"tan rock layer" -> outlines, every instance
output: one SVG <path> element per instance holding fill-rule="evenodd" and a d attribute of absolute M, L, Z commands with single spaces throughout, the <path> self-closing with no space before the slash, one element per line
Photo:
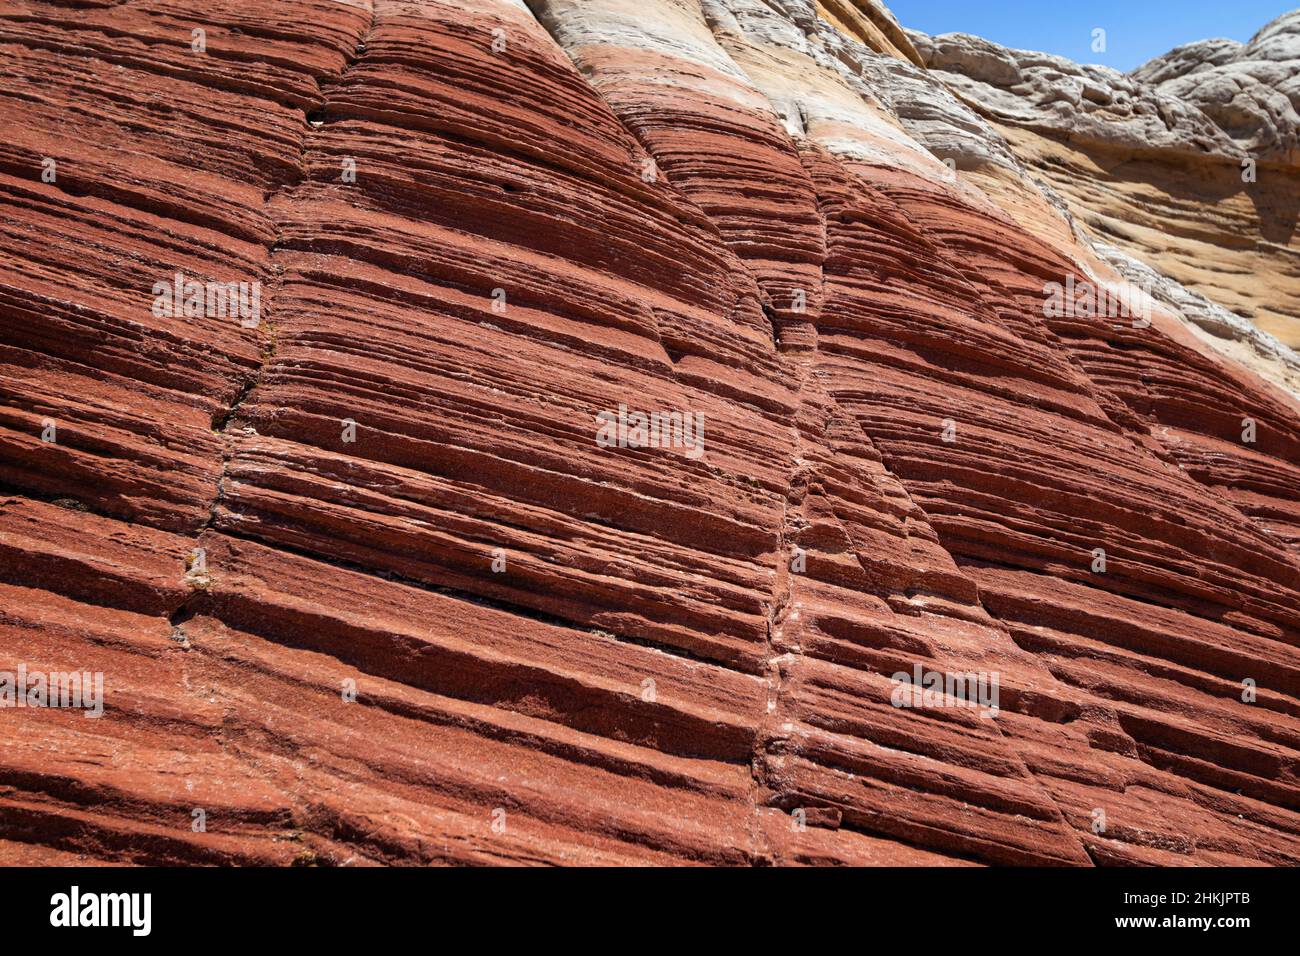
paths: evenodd
<path fill-rule="evenodd" d="M 861 41 L 877 52 L 886 53 L 911 62 L 919 66 L 925 65 L 910 39 L 889 10 L 874 0 L 818 0 L 816 5 L 818 14 L 845 34 Z"/>

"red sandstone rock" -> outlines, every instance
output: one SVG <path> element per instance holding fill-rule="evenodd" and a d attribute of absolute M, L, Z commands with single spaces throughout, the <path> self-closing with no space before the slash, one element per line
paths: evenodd
<path fill-rule="evenodd" d="M 105 716 L 51 709 L 0 709 L 0 862 L 758 864 L 1295 864 L 1300 858 L 1300 415 L 1259 380 L 1201 351 L 1165 319 L 1140 332 L 1099 319 L 1045 319 L 1042 285 L 1081 269 L 1076 250 L 1037 238 L 968 185 L 928 176 L 935 163 L 876 104 L 832 123 L 829 106 L 860 94 L 831 75 L 808 73 L 806 127 L 792 131 L 759 66 L 768 39 L 669 4 L 461 2 L 135 4 L 88 9 L 14 0 L 0 7 L 5 129 L 0 166 L 0 668 L 104 673 Z M 261 281 L 261 323 L 154 315 L 152 286 L 179 272 L 202 281 Z M 704 450 L 599 447 L 597 416 L 620 407 L 703 414 Z M 896 706 L 896 672 L 998 674 L 999 709 Z M 1258 419 L 1258 443 L 1236 441 L 1242 415 Z M 669 52 L 637 37 L 687 36 Z"/>

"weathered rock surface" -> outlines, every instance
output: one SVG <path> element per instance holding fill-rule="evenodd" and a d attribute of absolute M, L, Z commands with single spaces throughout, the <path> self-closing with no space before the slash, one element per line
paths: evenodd
<path fill-rule="evenodd" d="M 1126 75 L 1102 66 L 1078 65 L 1058 57 L 1007 48 L 961 33 L 932 37 L 909 33 L 931 74 L 999 130 L 1013 154 L 1056 192 L 1090 235 L 1121 249 L 1174 282 L 1222 306 L 1293 349 L 1300 344 L 1300 236 L 1295 229 L 1300 208 L 1300 121 L 1296 98 L 1300 87 L 1300 10 L 1277 18 L 1246 44 L 1211 39 L 1181 47 Z M 1271 357 L 1276 345 L 1269 338 L 1243 346 L 1237 337 L 1217 341 L 1212 331 L 1209 342 L 1294 391 L 1293 374 Z"/>
<path fill-rule="evenodd" d="M 1012 141 L 925 71 L 883 7 L 807 0 L 292 0 L 268 8 L 159 1 L 79 9 L 28 0 L 0 6 L 6 138 L 0 153 L 0 669 L 102 671 L 106 713 L 0 708 L 0 862 L 780 864 L 1280 864 L 1300 862 L 1300 419 L 1294 397 L 1208 345 L 1187 323 L 1219 307 L 1166 280 L 1148 325 L 1043 310 L 1048 282 L 1118 283 L 1145 268 L 1082 237 Z M 203 281 L 261 281 L 262 322 L 155 315 L 153 285 L 180 272 Z M 597 416 L 623 406 L 703 415 L 703 450 L 598 445 Z M 900 708 L 894 674 L 997 674 L 996 716 L 950 698 Z"/>
<path fill-rule="evenodd" d="M 922 61 L 941 78 L 998 119 L 1054 133 L 1076 143 L 1099 144 L 1140 154 L 1174 153 L 1197 157 L 1206 153 L 1234 159 L 1244 155 L 1287 165 L 1300 164 L 1300 118 L 1296 111 L 1300 93 L 1300 14 L 1299 10 L 1277 19 L 1246 45 L 1227 40 L 1207 40 L 1179 47 L 1126 75 L 1106 66 L 1077 64 L 1062 57 L 1008 48 L 969 34 L 910 35 Z"/>
<path fill-rule="evenodd" d="M 1232 158 L 1241 152 L 1227 131 L 1223 130 L 1195 104 L 1105 66 L 1078 64 L 1059 56 L 1007 48 L 983 38 L 960 33 L 929 37 L 913 33 L 913 39 L 926 66 L 969 101 L 977 103 L 997 120 L 1055 133 L 1073 142 L 1100 144 L 1137 153 L 1168 151 L 1197 156 L 1209 153 Z"/>
<path fill-rule="evenodd" d="M 1254 157 L 1294 165 L 1300 164 L 1300 50 L 1300 9 L 1279 17 L 1259 32 L 1247 45 L 1228 40 L 1209 40 L 1180 47 L 1134 70 L 1133 77 L 1183 101 L 1194 104 Z"/>

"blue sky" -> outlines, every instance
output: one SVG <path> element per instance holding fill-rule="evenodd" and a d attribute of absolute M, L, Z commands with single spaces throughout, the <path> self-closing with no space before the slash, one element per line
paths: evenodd
<path fill-rule="evenodd" d="M 884 0 L 903 25 L 926 33 L 965 32 L 986 37 L 1003 45 L 1058 54 L 1079 62 L 1101 63 L 1126 72 L 1180 44 L 1220 36 L 1246 41 L 1263 25 L 1300 4 L 1300 0 Z M 1107 52 L 1092 52 L 1092 31 L 1099 27 L 1106 30 Z"/>

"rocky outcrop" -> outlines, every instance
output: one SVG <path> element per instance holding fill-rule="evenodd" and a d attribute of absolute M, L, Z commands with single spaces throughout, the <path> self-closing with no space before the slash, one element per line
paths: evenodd
<path fill-rule="evenodd" d="M 967 101 L 975 103 L 993 119 L 1061 136 L 1069 141 L 1121 149 L 1137 155 L 1168 152 L 1196 156 L 1210 154 L 1233 159 L 1242 153 L 1233 139 L 1196 105 L 1106 66 L 1080 65 L 1059 56 L 1005 48 L 989 40 L 965 34 L 950 34 L 934 37 L 912 34 L 925 65 Z"/>
<path fill-rule="evenodd" d="M 143 2 L 82 11 L 30 1 L 0 13 L 12 82 L 0 88 L 16 131 L 0 149 L 0 430 L 0 628 L 11 667 L 104 674 L 104 716 L 47 708 L 9 709 L 0 725 L 0 861 L 665 864 L 1278 864 L 1300 861 L 1300 417 L 1293 399 L 1193 333 L 1188 314 L 1218 315 L 1176 283 L 1159 287 L 1145 322 L 1044 306 L 1051 283 L 1115 287 L 1141 270 L 1079 232 L 1013 140 L 916 64 L 875 5 L 785 0 L 441 0 L 193 6 Z M 157 308 L 177 272 L 202 282 L 259 282 L 255 321 Z M 620 444 L 601 430 L 621 413 L 671 411 L 700 426 L 690 441 Z M 910 694 L 896 675 L 917 672 L 995 683 L 997 696 Z"/>
<path fill-rule="evenodd" d="M 1207 154 L 1236 160 L 1245 156 L 1292 166 L 1299 163 L 1300 116 L 1295 112 L 1300 80 L 1300 14 L 1291 12 L 1268 26 L 1247 46 L 1228 40 L 1206 40 L 1180 47 L 1126 75 L 1108 67 L 1077 64 L 1058 56 L 1011 49 L 965 33 L 932 37 L 911 33 L 922 62 L 965 98 L 977 103 L 995 119 L 1051 133 L 1073 142 L 1125 150 L 1135 155 L 1170 154 L 1198 157 Z"/>
<path fill-rule="evenodd" d="M 1121 249 L 1167 279 L 1218 304 L 1289 347 L 1300 345 L 1300 244 L 1296 230 L 1300 184 L 1300 121 L 1294 101 L 1300 74 L 1296 40 L 1300 17 L 1290 12 L 1262 29 L 1248 45 L 1214 39 L 1184 46 L 1125 75 L 1103 66 L 1078 65 L 1054 56 L 1008 49 L 982 39 L 958 34 L 911 37 L 931 73 L 1006 137 L 1012 153 L 1066 203 L 1073 219 L 1092 237 Z M 1211 334 L 1210 344 L 1292 391 L 1294 374 L 1272 357 L 1276 344 L 1267 337 L 1244 346 Z"/>
<path fill-rule="evenodd" d="M 1132 77 L 1180 100 L 1197 106 L 1252 156 L 1293 166 L 1300 165 L 1300 38 L 1300 9 L 1274 20 L 1245 45 L 1228 40 L 1209 40 L 1182 46 L 1141 66 Z"/>

